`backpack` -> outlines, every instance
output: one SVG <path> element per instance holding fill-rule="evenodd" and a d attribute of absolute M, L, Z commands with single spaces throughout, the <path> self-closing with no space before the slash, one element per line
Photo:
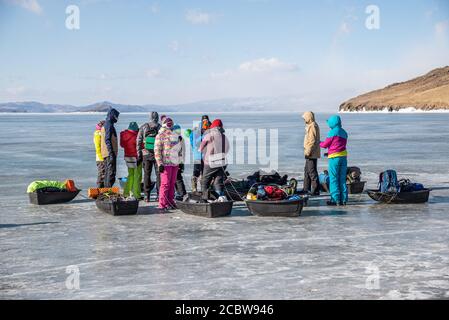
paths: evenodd
<path fill-rule="evenodd" d="M 154 151 L 155 139 L 158 133 L 157 127 L 149 127 L 145 134 L 144 145 L 145 150 Z"/>
<path fill-rule="evenodd" d="M 386 170 L 379 175 L 379 190 L 384 193 L 387 192 L 392 192 L 396 193 L 399 192 L 399 185 L 397 177 L 397 174 L 395 170 Z"/>
<path fill-rule="evenodd" d="M 422 184 L 418 183 L 413 183 L 408 179 L 401 179 L 400 181 L 399 179 L 399 184 L 400 192 L 407 192 L 420 191 L 424 189 L 424 187 Z"/>

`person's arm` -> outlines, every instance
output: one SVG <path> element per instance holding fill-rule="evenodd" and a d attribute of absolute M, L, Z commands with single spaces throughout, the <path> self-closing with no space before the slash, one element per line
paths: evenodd
<path fill-rule="evenodd" d="M 225 153 L 226 155 L 229 151 L 230 147 L 230 143 L 226 135 L 223 135 L 223 136 L 225 140 Z"/>
<path fill-rule="evenodd" d="M 307 138 L 305 142 L 304 149 L 304 154 L 306 157 L 310 157 L 312 152 L 312 150 L 315 144 L 315 142 L 317 138 L 316 131 L 314 126 L 309 126 L 307 130 Z"/>
<path fill-rule="evenodd" d="M 144 126 L 142 126 L 139 130 L 137 137 L 136 143 L 137 145 L 137 154 L 139 158 L 142 154 L 143 144 L 144 130 Z"/>
<path fill-rule="evenodd" d="M 184 139 L 182 139 L 181 142 L 181 163 L 184 164 L 185 162 L 185 155 L 186 151 L 185 153 L 186 149 L 185 151 L 186 148 Z"/>
<path fill-rule="evenodd" d="M 208 135 L 204 136 L 203 140 L 202 140 L 198 150 L 201 152 L 205 149 L 207 145 L 210 141 L 209 140 L 211 139 L 211 135 L 210 134 L 206 134 Z"/>
<path fill-rule="evenodd" d="M 123 133 L 122 131 L 120 134 L 120 147 L 124 148 L 124 144 Z"/>
<path fill-rule="evenodd" d="M 105 129 L 105 143 L 107 147 L 109 155 L 111 156 L 115 156 L 114 150 L 112 144 L 112 127 L 111 129 L 112 124 L 106 122 L 104 127 Z"/>
<path fill-rule="evenodd" d="M 98 134 L 97 131 L 94 135 L 94 141 L 95 149 L 97 157 L 100 161 L 102 161 L 104 160 L 101 154 L 101 134 Z"/>
<path fill-rule="evenodd" d="M 161 136 L 158 134 L 155 139 L 154 151 L 154 155 L 158 168 L 162 163 L 162 154 L 163 144 L 161 140 Z"/>
<path fill-rule="evenodd" d="M 324 141 L 320 143 L 320 147 L 324 149 L 329 148 L 332 144 L 334 137 L 327 137 Z"/>

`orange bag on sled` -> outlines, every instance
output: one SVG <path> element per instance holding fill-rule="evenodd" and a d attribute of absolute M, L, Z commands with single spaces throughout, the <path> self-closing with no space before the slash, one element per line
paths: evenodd
<path fill-rule="evenodd" d="M 96 199 L 99 195 L 103 193 L 110 192 L 118 194 L 120 193 L 120 191 L 119 187 L 113 187 L 111 188 L 89 188 L 88 191 L 88 197 L 92 199 Z"/>

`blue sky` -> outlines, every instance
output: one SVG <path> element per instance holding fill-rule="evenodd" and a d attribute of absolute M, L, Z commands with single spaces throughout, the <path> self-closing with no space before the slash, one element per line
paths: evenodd
<path fill-rule="evenodd" d="M 58 103 L 82 105 L 104 100 L 134 104 L 171 104 L 213 99 L 248 97 L 298 97 L 303 104 L 334 110 L 341 101 L 357 94 L 418 75 L 440 66 L 449 65 L 449 0 L 376 0 L 366 1 L 344 0 L 292 1 L 274 0 L 145 1 L 97 0 L 0 0 L 0 102 L 34 100 L 46 103 Z M 365 11 L 367 5 L 377 5 L 380 11 L 380 30 L 368 30 L 364 24 L 368 16 Z M 77 5 L 80 10 L 80 30 L 70 30 L 65 27 L 67 5 Z"/>

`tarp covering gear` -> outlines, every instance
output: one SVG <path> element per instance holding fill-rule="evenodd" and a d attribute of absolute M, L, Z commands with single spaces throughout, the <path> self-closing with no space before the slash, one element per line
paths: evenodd
<path fill-rule="evenodd" d="M 35 181 L 30 184 L 27 189 L 27 193 L 31 193 L 35 192 L 40 189 L 47 188 L 56 188 L 60 190 L 58 191 L 63 191 L 65 190 L 73 192 L 77 191 L 77 189 L 74 184 L 73 180 L 66 180 L 65 182 L 55 181 L 45 180 L 41 180 L 39 181 Z"/>

